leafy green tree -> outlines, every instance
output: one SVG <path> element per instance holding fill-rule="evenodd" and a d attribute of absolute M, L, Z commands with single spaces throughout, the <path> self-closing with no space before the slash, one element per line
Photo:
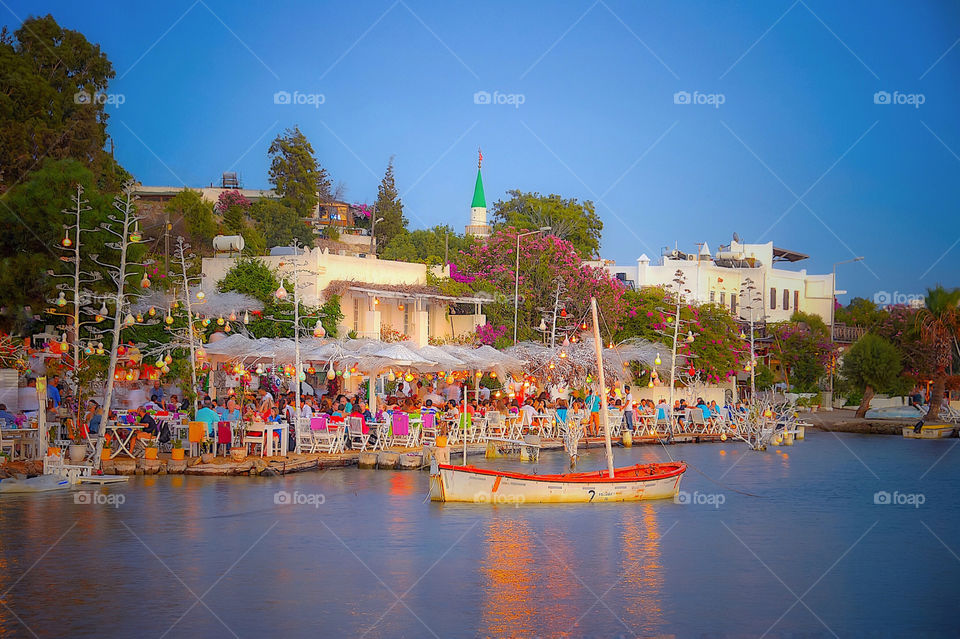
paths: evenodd
<path fill-rule="evenodd" d="M 538 193 L 523 192 L 519 190 L 511 190 L 507 192 L 509 199 L 494 203 L 493 218 L 496 224 L 526 230 L 541 228 L 547 226 L 551 228 L 550 233 L 573 244 L 578 253 L 588 259 L 596 256 L 599 250 L 603 224 L 596 212 L 592 201 L 579 202 L 576 198 L 567 198 L 554 194 L 544 196 Z"/>
<path fill-rule="evenodd" d="M 0 235 L 0 298 L 5 306 L 18 310 L 29 304 L 35 314 L 46 307 L 46 300 L 53 295 L 54 283 L 47 275 L 48 270 L 62 271 L 60 257 L 65 254 L 59 249 L 65 234 L 64 225 L 74 224 L 73 217 L 62 212 L 73 207 L 71 199 L 76 193 L 76 184 L 84 188 L 83 197 L 92 209 L 83 214 L 81 223 L 85 229 L 93 229 L 108 221 L 107 214 L 113 211 L 110 197 L 100 194 L 96 187 L 94 174 L 79 161 L 70 159 L 62 160 L 46 159 L 39 170 L 32 172 L 24 182 L 15 186 L 0 197 L 0 226 L 5 230 Z M 84 256 L 96 253 L 105 261 L 112 251 L 104 244 L 112 239 L 106 231 L 84 234 Z M 0 321 L 9 327 L 13 318 L 7 314 Z M 96 265 L 84 264 L 86 270 L 101 271 Z"/>
<path fill-rule="evenodd" d="M 312 145 L 297 126 L 277 136 L 270 145 L 268 152 L 271 162 L 269 173 L 270 181 L 285 205 L 293 209 L 301 217 L 311 216 L 320 199 L 327 200 L 331 198 L 331 182 L 326 171 L 317 162 Z"/>
<path fill-rule="evenodd" d="M 929 404 L 930 408 L 924 419 L 925 422 L 933 422 L 939 419 L 939 413 L 945 390 L 947 372 L 952 363 L 954 346 L 960 334 L 960 287 L 948 290 L 939 285 L 934 288 L 928 289 L 925 298 L 925 307 L 918 311 L 917 322 L 923 341 L 931 347 L 934 358 L 935 369 Z"/>
<path fill-rule="evenodd" d="M 850 382 L 854 389 L 864 391 L 856 416 L 861 418 L 865 416 L 875 392 L 887 392 L 896 386 L 902 369 L 901 355 L 893 344 L 879 336 L 867 333 L 855 342 L 843 357 L 842 376 Z"/>
<path fill-rule="evenodd" d="M 7 188 L 22 181 L 45 158 L 59 159 L 74 158 L 90 168 L 94 175 L 94 184 L 102 191 L 116 191 L 129 176 L 104 149 L 107 140 L 105 107 L 108 83 L 115 75 L 111 63 L 97 44 L 91 43 L 79 32 L 60 27 L 52 16 L 28 17 L 12 35 L 4 28 L 0 33 L 0 173 L 0 184 Z"/>
<path fill-rule="evenodd" d="M 381 255 L 383 259 L 430 264 L 430 265 L 443 264 L 444 260 L 456 255 L 461 251 L 467 250 L 472 240 L 456 233 L 447 225 L 440 225 L 425 229 L 419 229 L 411 231 L 405 231 L 398 234 L 383 248 Z"/>
<path fill-rule="evenodd" d="M 197 191 L 186 188 L 169 200 L 165 206 L 165 210 L 171 218 L 182 217 L 189 239 L 194 246 L 209 246 L 217 231 L 217 227 L 213 214 L 213 204 L 203 200 Z"/>
<path fill-rule="evenodd" d="M 403 205 L 395 184 L 393 161 L 393 157 L 391 157 L 378 189 L 378 196 L 374 206 L 373 215 L 384 219 L 376 224 L 377 251 L 379 255 L 393 238 L 407 230 L 408 221 L 403 212 Z"/>
<path fill-rule="evenodd" d="M 790 321 L 771 324 L 769 330 L 773 341 L 770 346 L 769 352 L 780 364 L 784 374 L 784 381 L 797 392 L 816 392 L 821 378 L 826 374 L 828 365 L 832 364 L 836 351 L 835 345 L 831 343 L 828 329 L 823 321 L 818 316 L 797 312 L 792 316 Z"/>
<path fill-rule="evenodd" d="M 839 323 L 871 329 L 881 323 L 885 318 L 887 314 L 884 310 L 879 308 L 876 303 L 871 300 L 859 297 L 855 297 L 850 300 L 847 306 L 835 309 L 835 321 Z"/>
<path fill-rule="evenodd" d="M 261 233 L 268 247 L 283 246 L 289 245 L 295 237 L 303 245 L 310 248 L 313 244 L 313 232 L 296 210 L 276 200 L 262 200 L 253 204 L 250 208 L 250 216 L 255 221 L 257 230 Z"/>

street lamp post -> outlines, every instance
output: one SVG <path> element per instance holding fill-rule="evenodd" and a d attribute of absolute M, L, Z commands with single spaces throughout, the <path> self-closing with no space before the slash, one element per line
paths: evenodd
<path fill-rule="evenodd" d="M 834 377 L 835 360 L 833 353 L 835 342 L 834 328 L 835 318 L 836 294 L 836 274 L 837 266 L 848 263 L 858 262 L 863 260 L 864 256 L 858 256 L 850 259 L 841 261 L 833 264 L 831 284 L 832 288 L 830 311 L 830 331 L 831 353 L 832 358 L 830 372 L 830 398 L 828 406 L 828 410 L 832 410 L 833 405 Z"/>
<path fill-rule="evenodd" d="M 384 218 L 376 218 L 376 212 L 374 211 L 371 215 L 371 237 L 370 250 L 372 254 L 376 254 L 375 237 L 375 229 L 377 222 L 384 221 Z"/>
<path fill-rule="evenodd" d="M 518 309 L 519 287 L 519 261 L 520 239 L 525 236 L 534 235 L 543 232 L 549 231 L 552 227 L 545 226 L 536 230 L 523 233 L 518 233 L 516 240 L 516 254 L 515 277 L 514 322 L 514 344 L 516 345 L 518 341 Z"/>

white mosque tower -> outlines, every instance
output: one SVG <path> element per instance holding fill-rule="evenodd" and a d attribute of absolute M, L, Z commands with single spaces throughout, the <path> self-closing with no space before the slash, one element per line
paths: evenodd
<path fill-rule="evenodd" d="M 472 235 L 478 237 L 485 238 L 490 235 L 491 230 L 487 220 L 487 212 L 483 187 L 481 172 L 482 158 L 483 160 L 482 151 L 478 148 L 478 170 L 473 198 L 471 206 L 470 219 L 469 223 L 465 228 L 465 232 L 468 236 Z"/>

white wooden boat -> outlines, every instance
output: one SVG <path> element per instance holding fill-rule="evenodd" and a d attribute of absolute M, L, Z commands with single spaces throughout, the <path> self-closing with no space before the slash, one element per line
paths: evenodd
<path fill-rule="evenodd" d="M 954 426 L 945 424 L 924 424 L 921 428 L 920 432 L 915 432 L 914 427 L 904 426 L 902 429 L 902 437 L 912 439 L 939 439 L 951 437 L 954 431 Z"/>
<path fill-rule="evenodd" d="M 615 469 L 613 479 L 606 470 L 558 475 L 536 475 L 445 464 L 438 464 L 430 479 L 431 497 L 432 501 L 510 504 L 514 505 L 526 503 L 603 502 L 632 501 L 673 498 L 677 494 L 682 476 L 686 469 L 685 462 L 670 462 L 637 465 Z"/>

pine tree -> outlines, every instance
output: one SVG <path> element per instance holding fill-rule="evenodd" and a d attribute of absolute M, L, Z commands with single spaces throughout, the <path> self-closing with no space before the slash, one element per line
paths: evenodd
<path fill-rule="evenodd" d="M 311 144 L 297 126 L 276 137 L 268 149 L 268 154 L 271 159 L 269 174 L 270 181 L 285 205 L 291 207 L 303 218 L 312 214 L 319 200 L 330 200 L 332 184 L 326 170 L 321 167 L 317 161 Z"/>
<path fill-rule="evenodd" d="M 396 188 L 393 167 L 393 157 L 391 157 L 384 176 L 378 188 L 378 194 L 373 213 L 377 219 L 382 218 L 376 225 L 376 236 L 378 253 L 382 253 L 382 249 L 395 237 L 405 232 L 407 228 L 408 222 L 403 213 L 403 205 Z"/>

